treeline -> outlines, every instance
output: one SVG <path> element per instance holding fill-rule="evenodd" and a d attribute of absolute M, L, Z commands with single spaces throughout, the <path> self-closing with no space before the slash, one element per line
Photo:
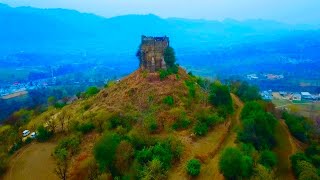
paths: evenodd
<path fill-rule="evenodd" d="M 275 154 L 272 150 L 276 144 L 275 135 L 274 137 L 276 127 L 278 122 L 274 116 L 264 108 L 267 105 L 262 101 L 250 101 L 246 102 L 241 113 L 241 127 L 238 133 L 237 139 L 240 143 L 238 148 L 229 147 L 224 150 L 220 158 L 219 167 L 223 175 L 228 179 L 256 178 L 261 179 L 274 179 L 274 169 L 276 166 L 278 160 Z"/>
<path fill-rule="evenodd" d="M 304 143 L 308 146 L 303 152 L 299 152 L 291 156 L 290 158 L 293 170 L 297 179 L 302 180 L 309 179 L 316 180 L 320 180 L 320 141 L 319 143 L 320 138 L 319 134 L 315 126 L 314 122 L 304 117 L 286 112 L 283 112 L 282 118 L 284 119 L 292 135 L 299 140 Z"/>
<path fill-rule="evenodd" d="M 276 146 L 275 131 L 278 122 L 273 113 L 275 112 L 274 107 L 267 102 L 262 101 L 257 87 L 252 86 L 245 82 L 237 81 L 232 81 L 230 84 L 230 91 L 236 95 L 245 103 L 240 116 L 240 126 L 237 132 L 237 137 L 238 147 L 227 147 L 220 156 L 219 165 L 220 172 L 228 179 L 274 179 L 275 177 L 274 173 L 278 160 L 276 154 L 271 150 Z"/>

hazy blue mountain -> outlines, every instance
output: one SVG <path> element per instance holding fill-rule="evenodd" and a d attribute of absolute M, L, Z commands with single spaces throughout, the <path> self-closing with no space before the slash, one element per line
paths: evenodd
<path fill-rule="evenodd" d="M 226 47 L 237 44 L 265 42 L 275 41 L 281 38 L 291 36 L 298 36 L 306 31 L 313 31 L 317 29 L 317 26 L 303 25 L 290 25 L 267 20 L 256 20 L 238 21 L 230 19 L 222 21 L 192 20 L 175 18 L 163 19 L 154 15 L 129 15 L 110 18 L 105 18 L 91 14 L 81 13 L 73 10 L 57 9 L 40 9 L 28 7 L 23 7 L 13 8 L 0 3 L 0 39 L 1 43 L 0 48 L 0 52 L 4 54 L 20 51 L 31 52 L 69 53 L 86 51 L 93 54 L 106 53 L 133 53 L 139 44 L 139 41 L 142 34 L 149 35 L 165 35 L 170 36 L 172 43 L 178 51 L 185 49 L 194 49 L 205 50 L 216 47 Z"/>

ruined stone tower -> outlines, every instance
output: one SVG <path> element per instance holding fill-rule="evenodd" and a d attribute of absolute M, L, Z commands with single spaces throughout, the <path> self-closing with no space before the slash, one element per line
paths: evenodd
<path fill-rule="evenodd" d="M 167 47 L 169 47 L 169 38 L 165 36 L 163 37 L 152 37 L 142 36 L 140 48 L 138 51 L 137 55 L 140 61 L 140 68 L 144 70 L 146 70 L 150 72 L 154 72 L 159 70 L 162 69 L 166 69 L 166 64 L 164 60 L 164 53 Z"/>

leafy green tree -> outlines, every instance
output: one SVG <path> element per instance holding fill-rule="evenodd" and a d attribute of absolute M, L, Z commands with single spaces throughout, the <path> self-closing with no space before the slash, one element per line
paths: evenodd
<path fill-rule="evenodd" d="M 297 172 L 299 171 L 298 164 L 299 161 L 304 161 L 308 162 L 310 161 L 304 153 L 297 153 L 293 155 L 290 158 L 293 171 L 294 171 L 296 176 L 298 176 L 299 173 Z"/>
<path fill-rule="evenodd" d="M 251 157 L 243 155 L 241 151 L 238 149 L 229 147 L 224 150 L 220 158 L 219 164 L 219 168 L 223 175 L 228 179 L 235 179 L 241 177 L 248 177 L 251 175 L 253 168 L 253 161 Z"/>
<path fill-rule="evenodd" d="M 175 122 L 172 126 L 172 128 L 176 130 L 185 129 L 189 127 L 191 123 L 191 121 L 186 117 L 180 117 L 179 119 L 175 121 Z"/>
<path fill-rule="evenodd" d="M 168 67 L 169 68 L 174 66 L 176 61 L 175 53 L 173 48 L 172 47 L 168 47 L 165 49 L 164 56 L 164 60 L 166 63 L 166 64 Z"/>
<path fill-rule="evenodd" d="M 76 128 L 78 128 L 76 129 L 84 134 L 86 134 L 90 132 L 95 128 L 94 124 L 90 121 L 86 121 L 88 122 L 85 122 L 78 124 Z"/>
<path fill-rule="evenodd" d="M 272 180 L 276 179 L 275 176 L 272 171 L 271 171 L 265 167 L 260 164 L 257 164 L 253 171 L 253 176 L 249 179 L 254 180 Z"/>
<path fill-rule="evenodd" d="M 283 118 L 285 121 L 292 135 L 298 139 L 303 142 L 308 142 L 309 138 L 309 133 L 310 135 L 313 126 L 312 122 L 308 121 L 307 119 L 301 116 L 293 115 L 295 114 L 290 114 L 286 112 L 283 113 Z"/>
<path fill-rule="evenodd" d="M 209 128 L 207 124 L 202 122 L 197 122 L 197 123 L 194 128 L 194 133 L 199 136 L 205 136 L 208 132 Z"/>
<path fill-rule="evenodd" d="M 266 150 L 262 152 L 260 156 L 259 162 L 264 166 L 270 169 L 274 167 L 277 163 L 277 158 L 275 154 L 276 153 L 271 152 L 273 151 Z"/>
<path fill-rule="evenodd" d="M 90 87 L 86 90 L 85 94 L 87 98 L 92 96 L 96 94 L 100 91 L 98 88 L 93 86 L 94 87 Z"/>
<path fill-rule="evenodd" d="M 164 103 L 170 106 L 173 106 L 174 102 L 174 98 L 171 96 L 167 96 L 163 99 L 163 103 Z"/>
<path fill-rule="evenodd" d="M 55 105 L 57 101 L 55 97 L 54 96 L 50 96 L 47 101 L 49 106 L 51 106 Z"/>
<path fill-rule="evenodd" d="M 52 135 L 53 134 L 42 125 L 40 125 L 37 129 L 37 140 L 41 142 L 43 142 L 49 140 Z"/>
<path fill-rule="evenodd" d="M 318 174 L 317 173 L 317 169 L 310 163 L 306 161 L 298 161 L 297 166 L 297 171 L 298 169 L 297 175 L 298 173 L 298 179 L 301 180 L 320 180 L 320 178 Z"/>
<path fill-rule="evenodd" d="M 251 116 L 254 116 L 256 112 L 262 112 L 264 111 L 262 105 L 256 101 L 250 101 L 252 102 L 247 102 L 243 108 L 241 112 L 241 118 L 242 120 L 247 118 Z"/>
<path fill-rule="evenodd" d="M 103 135 L 101 139 L 95 144 L 94 149 L 94 156 L 99 166 L 100 170 L 104 171 L 108 170 L 114 175 L 117 173 L 115 167 L 114 162 L 117 148 L 120 143 L 120 136 L 117 134 L 108 133 L 108 134 Z"/>
<path fill-rule="evenodd" d="M 247 82 L 235 81 L 233 82 L 231 82 L 231 91 L 237 95 L 242 101 L 246 102 L 258 100 L 261 100 L 261 96 L 260 95 L 259 90 L 257 87 L 249 85 Z"/>
<path fill-rule="evenodd" d="M 197 159 L 192 159 L 190 160 L 189 160 L 187 164 L 186 169 L 189 175 L 194 176 L 198 176 L 200 174 L 201 166 L 201 162 Z"/>
<path fill-rule="evenodd" d="M 166 179 L 165 171 L 163 167 L 163 163 L 159 160 L 158 159 L 154 159 L 146 164 L 142 169 L 141 176 L 140 174 L 141 179 L 146 180 L 161 180 Z"/>
<path fill-rule="evenodd" d="M 238 139 L 243 142 L 246 143 L 252 143 L 256 149 L 260 150 L 272 148 L 275 144 L 275 140 L 274 133 L 276 125 L 278 122 L 272 114 L 268 113 L 263 110 L 259 108 L 250 108 L 256 103 L 252 102 L 248 102 L 250 103 L 246 103 L 243 109 L 242 116 L 242 128 L 238 133 Z"/>
<path fill-rule="evenodd" d="M 209 102 L 213 105 L 218 107 L 223 110 L 227 113 L 231 113 L 233 112 L 233 108 L 232 99 L 229 90 L 228 86 L 222 85 L 220 82 L 216 81 L 217 82 L 212 83 L 210 87 L 209 100 Z"/>

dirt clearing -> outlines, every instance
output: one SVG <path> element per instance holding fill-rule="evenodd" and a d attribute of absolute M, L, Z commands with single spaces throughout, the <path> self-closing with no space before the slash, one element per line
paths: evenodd
<path fill-rule="evenodd" d="M 11 160 L 10 165 L 7 172 L 3 178 L 6 180 L 43 180 L 41 179 L 50 180 L 54 180 L 58 179 L 54 173 L 55 163 L 51 155 L 52 152 L 57 144 L 51 143 L 39 143 L 35 142 L 23 148 L 14 155 Z"/>

